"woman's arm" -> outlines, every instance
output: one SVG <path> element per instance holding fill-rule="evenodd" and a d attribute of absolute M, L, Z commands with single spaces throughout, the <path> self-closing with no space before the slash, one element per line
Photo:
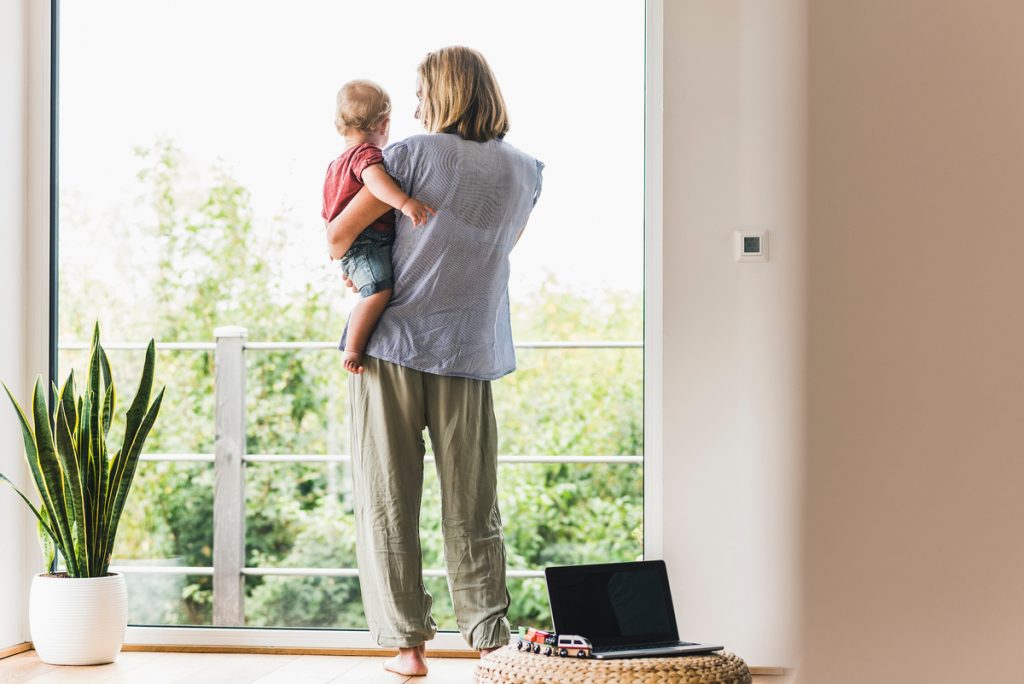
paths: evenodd
<path fill-rule="evenodd" d="M 356 237 L 379 217 L 392 210 L 390 206 L 376 198 L 367 188 L 363 187 L 341 213 L 330 222 L 327 229 L 328 251 L 332 259 L 340 259 L 347 251 Z"/>

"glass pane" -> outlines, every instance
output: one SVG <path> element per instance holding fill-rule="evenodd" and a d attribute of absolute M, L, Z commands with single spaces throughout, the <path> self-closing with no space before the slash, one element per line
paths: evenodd
<path fill-rule="evenodd" d="M 351 498 L 351 485 L 348 464 L 334 463 L 259 463 L 246 466 L 246 542 L 247 565 L 251 567 L 356 568 L 354 522 Z"/>
<path fill-rule="evenodd" d="M 246 351 L 247 380 L 246 386 L 247 450 L 250 454 L 340 454 L 347 452 L 348 434 L 348 406 L 346 373 L 338 362 L 339 356 L 335 350 L 285 351 Z"/>
<path fill-rule="evenodd" d="M 212 519 L 214 475 L 212 463 L 144 462 L 140 463 L 120 524 L 111 565 L 123 569 L 129 583 L 129 620 L 135 624 L 164 624 L 203 625 L 212 623 L 212 577 L 175 574 L 154 574 L 145 571 L 147 567 L 162 566 L 212 567 L 213 533 Z"/>
<path fill-rule="evenodd" d="M 162 387 L 166 389 L 159 416 L 146 442 L 145 453 L 212 453 L 215 439 L 214 422 L 214 387 L 213 354 L 208 352 L 165 350 L 156 352 L 153 397 Z M 108 440 L 111 452 L 120 447 L 125 423 L 124 413 L 135 397 L 144 364 L 145 354 L 143 350 L 129 350 L 107 349 L 117 396 L 117 413 L 112 420 Z M 58 355 L 58 384 L 62 385 L 73 371 L 78 392 L 82 392 L 88 366 L 88 351 L 62 349 Z M 127 341 L 113 333 L 104 333 L 104 345 Z M 92 339 L 88 336 L 69 338 L 76 341 Z"/>
<path fill-rule="evenodd" d="M 212 625 L 211 577 L 174 574 L 161 574 L 126 572 L 129 601 L 129 623 L 136 625 L 164 625 L 205 626 Z M 141 565 L 134 562 L 128 565 Z"/>
<path fill-rule="evenodd" d="M 246 581 L 245 625 L 271 627 L 301 627 L 366 629 L 367 625 L 363 610 L 358 578 L 350 577 L 309 577 L 277 576 L 259 577 L 247 576 Z"/>
<path fill-rule="evenodd" d="M 374 5 L 376 15 L 402 18 L 377 31 L 345 30 L 366 3 L 313 0 L 297 3 L 253 3 L 240 0 L 94 0 L 61 3 L 59 157 L 59 375 L 84 371 L 86 355 L 73 344 L 87 341 L 97 319 L 106 342 L 213 342 L 217 326 L 243 325 L 250 341 L 336 341 L 356 297 L 344 291 L 324 253 L 320 207 L 324 168 L 345 145 L 333 126 L 335 92 L 351 78 L 372 78 L 388 88 L 393 102 L 392 141 L 423 131 L 415 118 L 415 67 L 426 52 L 446 44 L 469 44 L 486 54 L 501 84 L 513 124 L 506 140 L 547 163 L 543 196 L 513 256 L 510 296 L 516 341 L 642 341 L 644 3 L 525 0 L 503 6 L 499 21 L 475 0 L 382 0 Z M 517 372 L 493 384 L 502 455 L 638 456 L 643 454 L 643 352 L 641 348 L 520 350 Z M 546 564 L 627 560 L 642 555 L 642 464 L 505 464 L 498 471 L 510 569 L 542 569 Z M 355 567 L 350 474 L 347 463 L 252 463 L 246 466 L 246 563 L 252 567 Z M 247 451 L 251 454 L 347 454 L 347 381 L 333 350 L 250 350 L 246 352 Z M 141 465 L 115 551 L 117 563 L 200 566 L 212 565 L 213 468 L 211 463 L 148 462 Z M 169 387 L 163 410 L 148 444 L 149 453 L 212 453 L 215 436 L 214 354 L 211 350 L 175 349 L 157 354 L 157 384 Z M 251 625 L 360 627 L 365 624 L 355 578 L 246 577 L 246 622 Z M 128 578 L 134 595 L 160 597 L 132 607 L 132 621 L 157 624 L 210 624 L 213 578 L 131 572 Z M 427 468 L 421 530 L 425 568 L 443 568 L 437 481 Z M 548 618 L 543 579 L 511 579 L 512 621 L 543 626 Z M 134 393 L 143 353 L 111 350 L 122 410 Z M 455 628 L 444 578 L 428 578 L 439 626 Z M 587 31 L 565 32 L 564 26 L 584 24 Z"/>
<path fill-rule="evenodd" d="M 246 577 L 246 626 L 367 629 L 357 577 L 313 577 L 271 576 L 260 578 Z M 512 602 L 508 618 L 513 626 L 519 624 L 550 628 L 550 612 L 543 578 L 510 578 L 507 584 Z M 444 578 L 426 577 L 423 583 L 432 598 L 432 615 L 439 629 L 445 631 L 458 631 L 451 602 L 451 596 Z"/>

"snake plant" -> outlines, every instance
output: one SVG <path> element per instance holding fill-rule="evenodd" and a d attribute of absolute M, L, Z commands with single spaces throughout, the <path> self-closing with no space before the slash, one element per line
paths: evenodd
<path fill-rule="evenodd" d="M 22 409 L 9 389 L 4 386 L 20 420 L 25 448 L 25 457 L 41 503 L 39 509 L 1 472 L 0 479 L 9 483 L 38 519 L 40 539 L 52 569 L 53 548 L 59 551 L 70 577 L 101 577 L 107 574 L 118 525 L 145 441 L 157 417 L 164 393 L 163 388 L 150 405 L 154 373 L 155 345 L 149 342 L 138 390 L 127 412 L 122 446 L 111 456 L 108 451 L 107 438 L 116 407 L 117 396 L 107 355 L 101 345 L 98 323 L 94 330 L 84 392 L 77 396 L 73 370 L 61 389 L 53 388 L 53 407 L 48 412 L 42 378 L 37 379 L 28 416 Z"/>

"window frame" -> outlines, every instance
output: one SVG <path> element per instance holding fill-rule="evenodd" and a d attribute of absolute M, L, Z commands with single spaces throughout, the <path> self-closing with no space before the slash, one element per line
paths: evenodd
<path fill-rule="evenodd" d="M 43 3 L 27 2 L 28 28 L 29 122 L 46 122 L 28 129 L 28 237 L 27 340 L 30 368 L 45 368 L 52 381 L 57 361 L 59 289 L 59 178 L 57 165 L 59 149 L 59 32 L 60 0 Z M 643 493 L 644 559 L 661 559 L 664 553 L 663 510 L 663 295 L 663 32 L 664 0 L 645 0 L 645 107 L 643 357 Z M 307 649 L 319 652 L 378 648 L 367 630 L 128 625 L 125 646 L 137 647 L 148 645 L 188 647 L 198 644 L 240 648 L 282 648 Z M 431 644 L 432 650 L 469 651 L 459 632 L 439 632 Z M 31 577 L 35 530 L 28 524 L 23 545 L 26 577 Z M 48 87 L 31 87 L 48 81 Z"/>

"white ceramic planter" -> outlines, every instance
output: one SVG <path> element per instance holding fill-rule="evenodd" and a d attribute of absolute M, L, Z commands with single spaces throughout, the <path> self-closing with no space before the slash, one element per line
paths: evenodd
<path fill-rule="evenodd" d="M 105 577 L 93 578 L 78 578 L 56 577 L 43 574 L 34 576 L 31 588 L 29 614 L 32 643 L 40 659 L 47 663 L 58 665 L 87 665 L 113 662 L 121 649 L 127 624 L 127 589 L 124 576 L 118 572 Z"/>

